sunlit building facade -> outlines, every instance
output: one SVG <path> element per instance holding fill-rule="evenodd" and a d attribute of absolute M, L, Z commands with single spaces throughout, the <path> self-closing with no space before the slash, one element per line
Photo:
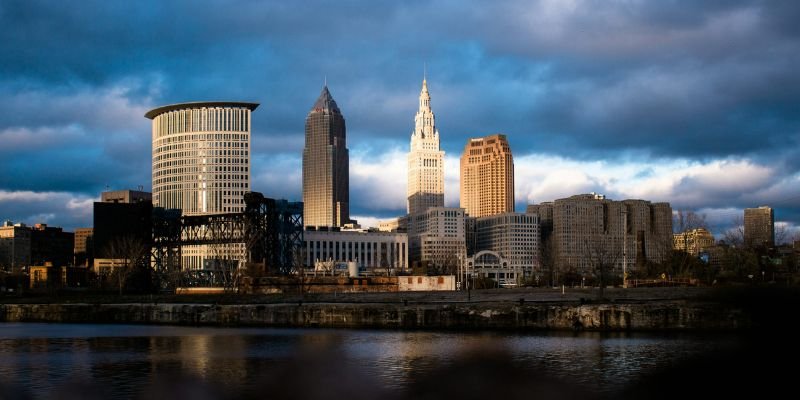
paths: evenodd
<path fill-rule="evenodd" d="M 390 269 L 396 272 L 408 270 L 408 246 L 407 233 L 366 231 L 312 230 L 304 231 L 304 247 L 303 254 L 305 266 L 313 266 L 320 262 L 331 262 L 335 264 L 354 262 L 360 267 L 371 269 Z"/>
<path fill-rule="evenodd" d="M 409 247 L 409 257 L 412 263 L 429 263 L 436 266 L 457 266 L 462 264 L 466 257 L 466 238 L 465 213 L 462 208 L 440 207 L 432 207 L 423 212 L 409 216 L 409 231 L 408 235 Z"/>
<path fill-rule="evenodd" d="M 350 223 L 349 210 L 349 156 L 346 144 L 346 129 L 345 120 L 326 85 L 307 115 L 305 125 L 305 145 L 303 151 L 302 178 L 302 192 L 304 205 L 303 218 L 305 226 L 324 227 L 340 227 Z"/>
<path fill-rule="evenodd" d="M 408 156 L 408 176 L 407 191 L 408 211 L 411 215 L 424 212 L 431 207 L 444 207 L 444 151 L 440 150 L 440 141 L 439 134 L 435 124 L 435 116 L 431 109 L 430 98 L 426 80 L 424 78 L 419 99 L 419 108 L 415 118 L 415 128 L 412 134 Z"/>
<path fill-rule="evenodd" d="M 675 234 L 673 236 L 673 250 L 684 251 L 692 255 L 697 256 L 701 252 L 715 244 L 714 236 L 707 230 L 703 228 L 698 228 Z"/>
<path fill-rule="evenodd" d="M 507 260 L 510 271 L 514 275 L 504 277 L 520 279 L 524 277 L 533 277 L 540 272 L 539 256 L 540 252 L 540 235 L 539 218 L 538 214 L 518 213 L 504 213 L 484 217 L 476 218 L 475 233 L 476 240 L 475 253 L 486 250 L 495 252 Z"/>
<path fill-rule="evenodd" d="M 154 207 L 182 210 L 183 215 L 201 215 L 240 212 L 244 211 L 243 193 L 250 192 L 251 113 L 258 107 L 258 103 L 232 102 L 195 102 L 169 105 L 153 109 L 144 115 L 152 121 L 152 201 Z M 243 258 L 243 248 L 238 245 L 221 246 L 186 246 L 181 248 L 183 269 L 217 269 L 221 262 L 237 264 Z"/>
<path fill-rule="evenodd" d="M 470 138 L 460 159 L 460 204 L 471 217 L 480 217 L 494 215 L 502 213 L 514 212 L 514 170 L 513 157 L 506 136 L 501 133 L 480 138 Z"/>

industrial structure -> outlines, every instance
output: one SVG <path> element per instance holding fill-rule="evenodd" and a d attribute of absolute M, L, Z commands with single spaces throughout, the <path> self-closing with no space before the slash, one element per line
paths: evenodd
<path fill-rule="evenodd" d="M 300 266 L 295 255 L 301 252 L 303 241 L 303 203 L 266 198 L 258 192 L 249 192 L 244 195 L 245 212 L 208 215 L 183 215 L 177 210 L 154 209 L 153 218 L 153 238 L 152 253 L 156 270 L 165 276 L 175 275 L 181 268 L 176 262 L 181 259 L 180 253 L 185 246 L 207 246 L 210 250 L 219 245 L 224 248 L 233 245 L 241 245 L 246 251 L 246 261 L 250 264 L 260 264 L 262 273 L 269 274 L 288 274 Z M 238 274 L 243 272 L 236 263 L 223 264 L 223 268 L 208 270 L 189 270 L 188 278 L 196 285 L 234 285 Z"/>

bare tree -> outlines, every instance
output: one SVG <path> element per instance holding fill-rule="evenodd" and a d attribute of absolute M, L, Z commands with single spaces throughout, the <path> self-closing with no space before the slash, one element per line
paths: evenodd
<path fill-rule="evenodd" d="M 551 287 L 555 287 L 558 279 L 556 269 L 556 255 L 557 257 L 554 241 L 554 236 L 552 234 L 542 242 L 540 259 L 541 267 L 545 273 Z"/>
<path fill-rule="evenodd" d="M 694 240 L 698 240 L 696 236 L 691 239 L 689 234 L 682 235 L 683 242 L 680 250 L 675 248 L 674 244 L 670 236 L 669 243 L 664 243 L 664 256 L 662 261 L 657 265 L 650 265 L 649 267 L 658 267 L 657 271 L 649 268 L 648 275 L 653 276 L 654 273 L 663 273 L 665 269 L 672 275 L 676 276 L 691 277 L 694 271 L 699 269 L 700 264 L 690 245 Z M 709 230 L 705 214 L 698 214 L 693 211 L 679 210 L 673 214 L 673 231 L 676 233 L 687 233 L 696 229 L 702 229 Z M 661 244 L 657 243 L 658 247 L 661 248 Z"/>
<path fill-rule="evenodd" d="M 597 275 L 600 288 L 598 294 L 598 298 L 603 298 L 607 275 L 615 266 L 622 256 L 620 243 L 609 235 L 603 234 L 597 234 L 584 241 L 584 255 L 585 259 L 592 269 Z"/>
<path fill-rule="evenodd" d="M 779 223 L 774 225 L 774 243 L 776 246 L 786 244 L 790 242 L 790 233 L 788 227 L 786 223 Z"/>
<path fill-rule="evenodd" d="M 391 266 L 386 256 L 386 254 L 381 254 L 379 263 L 381 268 L 386 270 L 386 277 L 390 276 L 390 270 Z"/>
<path fill-rule="evenodd" d="M 680 233 L 699 228 L 709 229 L 705 214 L 699 214 L 693 211 L 683 210 L 677 210 L 673 215 L 673 231 L 676 233 Z"/>
<path fill-rule="evenodd" d="M 744 224 L 743 217 L 737 216 L 732 220 L 733 226 L 724 232 L 723 237 L 723 241 L 727 244 L 741 249 L 744 245 Z"/>
<path fill-rule="evenodd" d="M 438 275 L 455 275 L 458 271 L 460 260 L 458 253 L 454 252 L 450 253 L 438 252 L 432 256 L 429 264 L 428 273 L 432 272 Z"/>
<path fill-rule="evenodd" d="M 306 283 L 306 277 L 305 256 L 302 248 L 294 248 L 291 253 L 293 269 L 296 274 L 298 278 L 299 286 L 298 288 L 300 292 L 302 298 L 304 298 L 305 293 L 308 289 Z"/>
<path fill-rule="evenodd" d="M 10 251 L 7 250 L 7 246 L 3 245 L 3 242 L 8 242 L 10 246 L 12 242 L 8 239 L 0 238 L 0 271 L 9 272 L 13 269 L 11 267 L 13 263 L 11 259 Z"/>
<path fill-rule="evenodd" d="M 149 246 L 145 244 L 142 240 L 134 236 L 128 235 L 113 238 L 108 244 L 106 253 L 114 260 L 119 263 L 112 273 L 115 278 L 119 290 L 119 294 L 122 295 L 125 284 L 129 277 L 134 273 L 136 268 L 149 268 L 147 256 L 150 252 Z"/>

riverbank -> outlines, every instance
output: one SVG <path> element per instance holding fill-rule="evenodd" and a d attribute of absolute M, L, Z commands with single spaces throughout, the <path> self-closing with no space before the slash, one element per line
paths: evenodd
<path fill-rule="evenodd" d="M 144 296 L 137 302 L 115 303 L 85 302 L 10 303 L 7 298 L 0 306 L 0 322 L 120 323 L 207 326 L 254 326 L 289 327 L 474 330 L 479 329 L 516 330 L 663 331 L 718 330 L 747 330 L 776 322 L 767 319 L 780 304 L 794 304 L 792 300 L 770 301 L 768 296 L 778 294 L 796 298 L 795 291 L 789 293 L 772 289 L 724 291 L 666 288 L 662 290 L 610 290 L 604 300 L 591 298 L 591 291 L 574 291 L 569 294 L 551 290 L 528 290 L 474 292 L 468 295 L 461 292 L 443 294 L 431 292 L 400 296 L 358 294 L 315 297 L 269 297 L 249 298 L 247 304 L 221 301 L 229 297 L 180 298 L 186 302 L 163 301 L 171 298 L 160 298 L 150 302 Z M 771 303 L 770 310 L 761 310 L 759 305 L 767 306 L 765 300 Z"/>
<path fill-rule="evenodd" d="M 714 304 L 663 301 L 640 304 L 602 304 L 574 305 L 566 304 L 450 303 L 414 305 L 369 303 L 314 303 L 239 305 L 138 303 L 126 304 L 0 304 L 0 322 L 13 322 L 105 323 L 234 326 L 417 329 L 516 329 L 561 330 L 639 331 L 650 330 L 734 330 L 750 327 L 750 317 L 737 309 L 721 308 Z"/>

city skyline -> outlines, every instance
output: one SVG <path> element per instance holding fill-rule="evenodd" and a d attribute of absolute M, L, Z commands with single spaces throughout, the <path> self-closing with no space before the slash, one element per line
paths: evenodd
<path fill-rule="evenodd" d="M 515 206 L 521 212 L 526 205 L 596 191 L 616 200 L 631 198 L 670 202 L 674 210 L 693 210 L 707 214 L 715 235 L 745 208 L 767 205 L 775 209 L 776 224 L 800 225 L 800 119 L 795 109 L 800 99 L 800 80 L 793 71 L 800 52 L 799 32 L 792 25 L 800 7 L 790 2 L 702 4 L 611 3 L 600 10 L 588 2 L 505 2 L 489 8 L 440 2 L 421 5 L 304 5 L 236 3 L 189 7 L 175 3 L 57 5 L 10 1 L 0 6 L 3 25 L 0 102 L 6 111 L 0 121 L 0 218 L 72 228 L 91 225 L 91 204 L 103 189 L 150 189 L 150 129 L 143 113 L 157 106 L 190 101 L 255 101 L 263 106 L 253 117 L 252 189 L 273 197 L 300 200 L 304 116 L 326 77 L 349 121 L 351 216 L 363 223 L 404 214 L 406 206 L 406 158 L 423 66 L 427 62 L 427 82 L 435 95 L 437 123 L 445 156 L 445 206 L 458 206 L 459 156 L 466 138 L 505 133 L 515 156 Z M 404 34 L 409 26 L 426 26 L 425 34 Z"/>

